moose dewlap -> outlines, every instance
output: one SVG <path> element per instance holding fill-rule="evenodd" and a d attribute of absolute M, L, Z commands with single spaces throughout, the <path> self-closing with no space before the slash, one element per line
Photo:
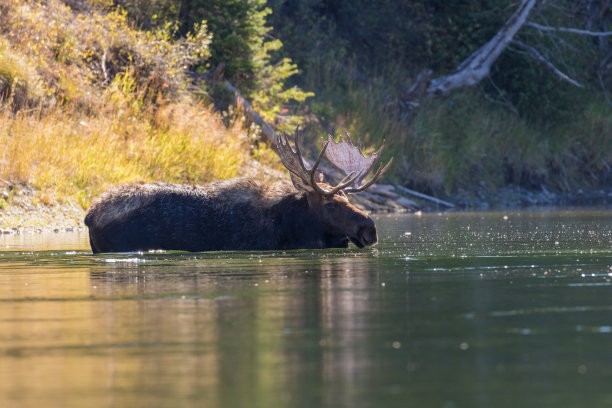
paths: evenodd
<path fill-rule="evenodd" d="M 285 135 L 277 135 L 275 143 L 284 166 L 289 170 L 292 182 L 272 185 L 253 178 L 240 178 L 198 186 L 161 183 L 135 183 L 114 187 L 95 200 L 84 219 L 89 229 L 90 242 L 93 252 L 118 252 L 151 250 L 156 249 L 198 251 L 229 250 L 273 250 L 307 248 L 346 248 L 350 240 L 359 248 L 377 243 L 376 225 L 369 216 L 349 203 L 345 194 L 363 191 L 384 173 L 391 162 L 379 169 L 367 183 L 361 183 L 377 159 L 381 150 L 367 157 L 348 139 L 337 143 L 330 139 L 325 144 L 314 165 L 310 169 L 305 163 L 299 147 L 299 137 L 296 129 L 294 150 Z M 328 159 L 348 175 L 336 187 L 325 183 L 317 168 L 326 150 Z"/>

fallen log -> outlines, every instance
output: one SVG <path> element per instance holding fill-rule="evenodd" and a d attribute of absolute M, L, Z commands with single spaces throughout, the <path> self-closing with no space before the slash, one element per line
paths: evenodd
<path fill-rule="evenodd" d="M 264 143 L 266 143 L 276 152 L 276 147 L 273 142 L 275 135 L 275 131 L 261 116 L 252 106 L 229 81 L 225 80 L 224 83 L 226 89 L 234 95 L 234 102 L 237 107 L 241 108 L 248 117 L 255 123 L 260 126 L 262 130 L 261 139 Z"/>
<path fill-rule="evenodd" d="M 422 193 L 407 188 L 397 184 L 396 188 L 405 193 L 426 200 L 445 206 L 449 208 L 454 208 L 455 206 L 454 204 Z"/>

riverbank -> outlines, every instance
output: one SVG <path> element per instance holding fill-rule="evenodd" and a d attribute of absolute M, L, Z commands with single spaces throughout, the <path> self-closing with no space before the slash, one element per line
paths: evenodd
<path fill-rule="evenodd" d="M 26 184 L 13 185 L 4 181 L 0 187 L 0 234 L 16 234 L 31 233 L 77 231 L 86 228 L 83 222 L 85 211 L 79 206 L 73 203 L 55 200 Z"/>
<path fill-rule="evenodd" d="M 475 210 L 486 210 L 502 208 L 513 208 L 515 209 L 533 207 L 591 207 L 612 206 L 612 187 L 605 189 L 578 189 L 574 192 L 569 193 L 561 192 L 551 192 L 545 189 L 536 191 L 514 186 L 506 186 L 494 191 L 481 187 L 469 192 L 460 192 L 456 199 L 455 203 L 461 208 Z"/>
<path fill-rule="evenodd" d="M 79 204 L 54 199 L 49 195 L 26 184 L 13 184 L 0 180 L 0 234 L 27 234 L 49 232 L 59 233 L 86 230 L 83 222 L 86 212 Z M 482 188 L 470 193 L 465 192 L 454 200 L 455 208 L 450 209 L 427 202 L 416 202 L 417 206 L 412 210 L 403 209 L 403 212 L 470 211 L 479 211 L 503 209 L 566 207 L 612 207 L 612 190 L 578 190 L 575 194 L 553 193 L 544 190 L 536 192 L 514 187 L 507 187 L 496 191 L 488 191 Z M 264 173 L 269 180 L 279 180 L 281 175 L 272 169 Z M 382 212 L 397 212 L 402 208 L 395 205 L 380 207 Z M 255 163 L 252 169 L 247 169 L 247 173 L 252 176 L 262 171 L 261 166 Z"/>

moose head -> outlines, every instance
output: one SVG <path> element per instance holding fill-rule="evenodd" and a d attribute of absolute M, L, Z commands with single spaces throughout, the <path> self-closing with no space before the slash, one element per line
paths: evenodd
<path fill-rule="evenodd" d="M 310 168 L 306 163 L 299 147 L 299 126 L 294 135 L 294 148 L 292 148 L 286 134 L 276 135 L 275 141 L 276 147 L 282 162 L 289 172 L 294 187 L 305 194 L 312 214 L 316 214 L 330 239 L 329 246 L 347 247 L 348 239 L 360 248 L 375 244 L 377 240 L 376 228 L 374 222 L 368 215 L 351 204 L 346 195 L 363 191 L 372 185 L 390 166 L 392 158 L 384 167 L 381 165 L 369 181 L 362 182 L 379 158 L 384 142 L 377 152 L 366 157 L 363 153 L 360 145 L 353 145 L 347 132 L 347 140 L 336 142 L 329 136 L 315 162 Z M 317 170 L 324 155 L 329 161 L 346 175 L 337 185 L 333 186 L 325 182 L 322 173 Z"/>

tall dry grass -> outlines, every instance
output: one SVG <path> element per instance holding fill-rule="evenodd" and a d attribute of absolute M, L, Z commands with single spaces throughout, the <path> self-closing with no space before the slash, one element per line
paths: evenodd
<path fill-rule="evenodd" d="M 75 113 L 68 116 L 64 110 L 55 110 L 41 114 L 14 114 L 5 110 L 0 113 L 0 178 L 11 181 L 28 183 L 48 196 L 50 191 L 57 200 L 76 200 L 85 208 L 91 199 L 111 185 L 125 182 L 158 180 L 172 182 L 199 183 L 234 177 L 248 157 L 242 137 L 244 131 L 239 128 L 227 130 L 216 115 L 200 107 L 179 103 L 165 106 L 157 111 L 153 123 L 143 118 L 103 115 L 94 117 Z"/>
<path fill-rule="evenodd" d="M 248 158 L 247 132 L 239 124 L 227 129 L 219 116 L 200 103 L 187 91 L 184 70 L 196 58 L 207 57 L 210 38 L 202 27 L 198 34 L 175 42 L 167 32 L 141 32 L 129 25 L 124 14 L 94 7 L 74 11 L 58 0 L 38 1 L 8 0 L 0 4 L 0 179 L 15 183 L 27 183 L 40 191 L 46 202 L 71 201 L 86 207 L 92 198 L 111 185 L 131 181 L 159 181 L 194 183 L 235 177 Z"/>

